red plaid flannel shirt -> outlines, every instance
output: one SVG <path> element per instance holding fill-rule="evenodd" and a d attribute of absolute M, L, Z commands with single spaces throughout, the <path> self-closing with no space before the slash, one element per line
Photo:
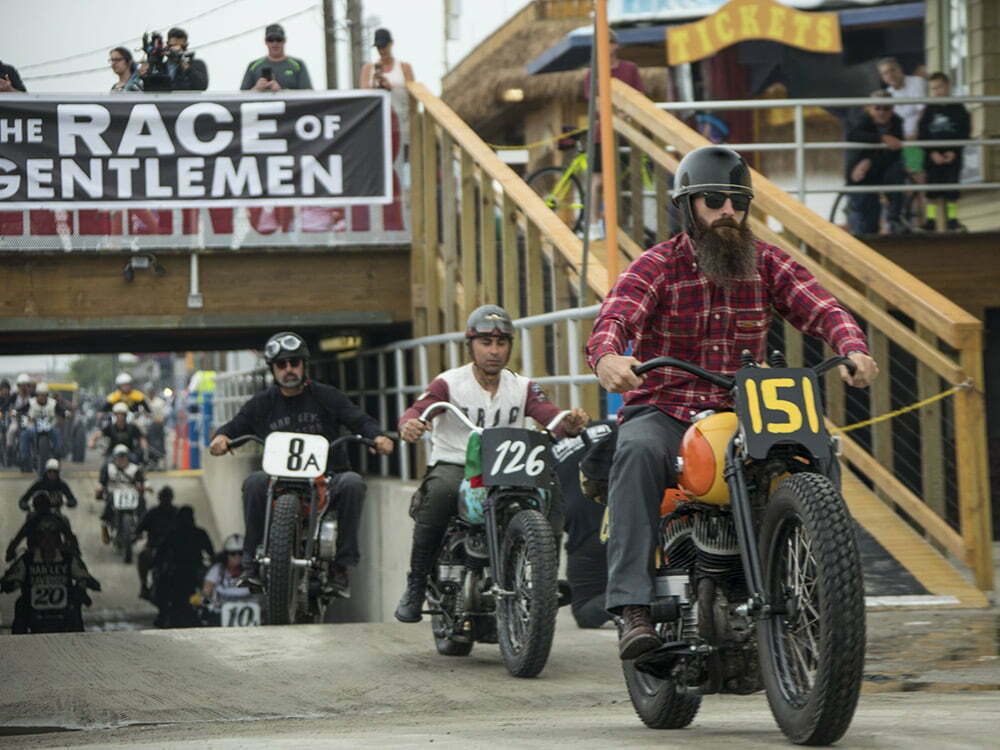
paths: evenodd
<path fill-rule="evenodd" d="M 592 369 L 604 354 L 623 354 L 629 341 L 633 344 L 633 355 L 642 362 L 660 356 L 670 356 L 697 364 L 707 370 L 732 374 L 740 367 L 740 353 L 748 348 L 758 362 L 763 360 L 773 310 L 804 333 L 824 339 L 839 355 L 857 351 L 869 354 L 864 334 L 852 316 L 815 280 L 811 273 L 779 248 L 756 240 L 758 276 L 725 289 L 710 282 L 698 269 L 692 242 L 685 232 L 644 252 L 622 273 L 604 301 L 585 349 Z M 675 368 L 660 368 L 648 373 L 642 386 L 624 395 L 625 405 L 652 404 L 684 422 L 703 409 L 732 409 L 732 400 L 724 390 Z"/>

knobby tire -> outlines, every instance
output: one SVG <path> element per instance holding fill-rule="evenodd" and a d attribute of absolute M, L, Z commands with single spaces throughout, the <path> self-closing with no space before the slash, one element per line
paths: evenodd
<path fill-rule="evenodd" d="M 297 606 L 298 572 L 292 564 L 292 558 L 297 555 L 300 537 L 299 498 L 292 494 L 281 495 L 276 501 L 272 510 L 267 550 L 270 562 L 267 567 L 266 594 L 266 606 L 269 625 L 285 625 L 294 623 Z"/>
<path fill-rule="evenodd" d="M 758 630 L 762 675 L 770 708 L 781 730 L 795 744 L 828 745 L 840 739 L 851 723 L 860 692 L 865 656 L 865 610 L 863 576 L 853 521 L 838 490 L 824 475 L 802 472 L 783 480 L 771 497 L 763 519 L 760 546 L 768 600 L 779 606 L 785 605 L 786 613 L 759 621 Z"/>

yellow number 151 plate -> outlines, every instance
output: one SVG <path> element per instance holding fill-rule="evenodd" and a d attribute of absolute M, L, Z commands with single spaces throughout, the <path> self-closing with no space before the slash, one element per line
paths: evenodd
<path fill-rule="evenodd" d="M 785 443 L 802 444 L 815 458 L 827 458 L 829 454 L 829 438 L 825 429 L 818 379 L 812 370 L 804 368 L 742 368 L 735 375 L 737 385 L 736 410 L 747 441 L 746 449 L 750 458 L 765 458 L 773 445 Z"/>

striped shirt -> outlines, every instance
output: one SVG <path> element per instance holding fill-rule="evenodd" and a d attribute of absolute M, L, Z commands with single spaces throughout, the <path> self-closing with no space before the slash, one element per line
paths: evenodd
<path fill-rule="evenodd" d="M 639 362 L 666 355 L 691 362 L 711 371 L 732 374 L 739 368 L 741 351 L 749 349 L 757 362 L 764 359 L 768 331 L 774 311 L 804 333 L 824 339 L 838 354 L 868 351 L 864 334 L 852 316 L 817 282 L 810 272 L 779 248 L 756 240 L 757 272 L 754 278 L 734 283 L 729 290 L 712 283 L 699 271 L 692 241 L 685 232 L 644 252 L 621 274 L 604 301 L 585 349 L 592 369 L 605 354 L 623 354 L 629 342 Z M 648 373 L 641 387 L 624 395 L 625 405 L 653 404 L 671 416 L 686 421 L 704 409 L 732 409 L 732 399 L 723 389 L 675 368 L 660 368 Z"/>

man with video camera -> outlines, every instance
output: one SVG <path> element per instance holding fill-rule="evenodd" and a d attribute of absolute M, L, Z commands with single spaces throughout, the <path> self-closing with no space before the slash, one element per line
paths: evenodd
<path fill-rule="evenodd" d="M 146 54 L 146 60 L 140 67 L 139 74 L 143 81 L 144 91 L 205 91 L 208 85 L 208 71 L 204 60 L 196 59 L 193 51 L 188 51 L 188 37 L 186 31 L 175 26 L 167 32 L 167 45 L 163 45 L 162 35 L 155 32 L 150 36 L 143 35 L 143 49 Z"/>

